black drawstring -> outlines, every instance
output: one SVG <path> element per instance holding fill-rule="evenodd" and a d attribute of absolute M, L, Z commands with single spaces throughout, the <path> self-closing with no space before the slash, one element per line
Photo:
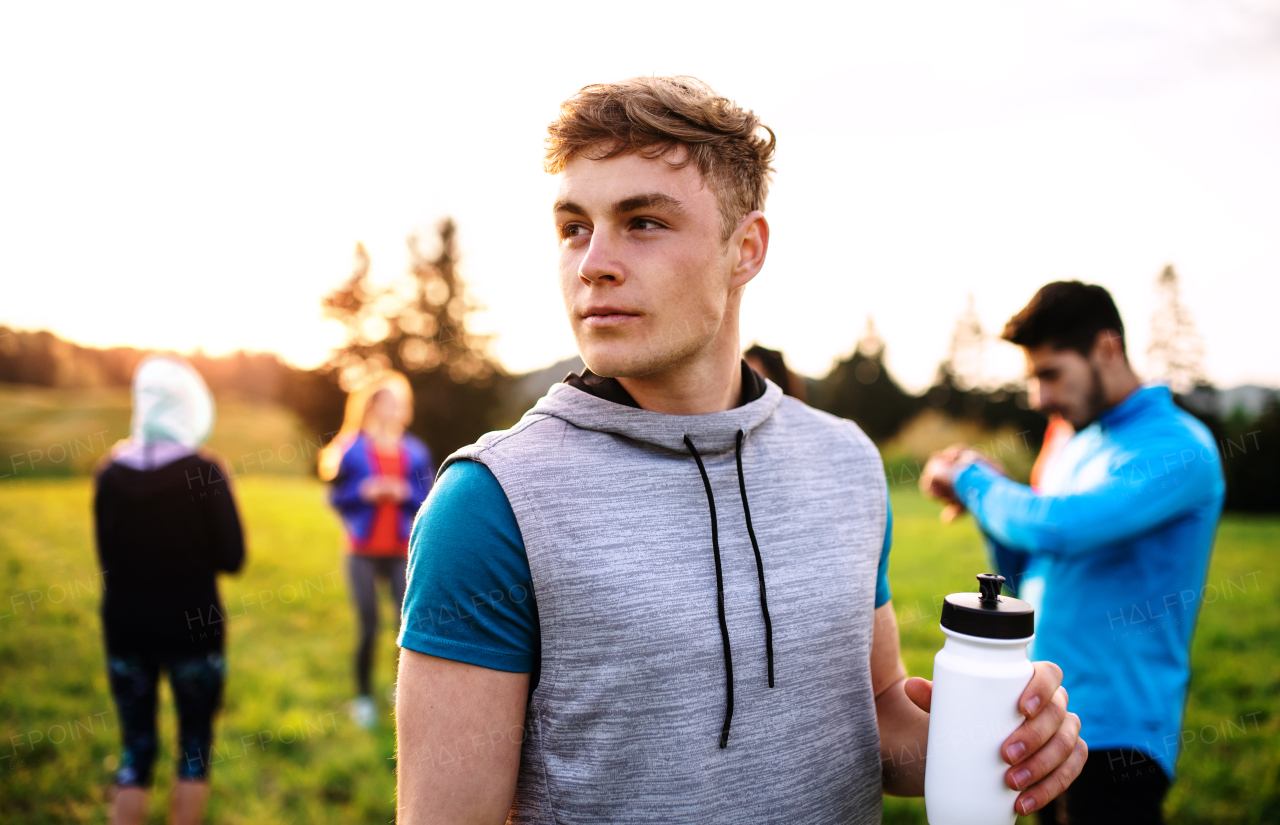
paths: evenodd
<path fill-rule="evenodd" d="M 722 637 L 726 676 L 726 710 L 719 743 L 721 749 L 726 748 L 733 710 L 733 681 L 730 642 L 726 619 L 722 569 L 718 538 L 718 529 L 712 487 L 700 455 L 690 438 L 686 434 L 684 442 L 693 456 L 703 479 L 709 505 L 711 522 L 713 549 L 716 573 L 718 606 L 718 615 Z"/>
<path fill-rule="evenodd" d="M 727 744 L 733 711 L 733 680 L 730 639 L 726 620 L 722 565 L 718 540 L 718 527 L 712 487 L 702 459 L 690 437 L 686 434 L 684 442 L 695 460 L 704 483 L 709 505 L 717 585 L 718 615 L 722 637 L 726 676 L 726 710 L 721 733 L 719 746 L 722 750 Z M 740 429 L 737 433 L 735 456 L 740 489 L 747 529 L 754 551 L 759 581 L 762 612 L 765 626 L 768 680 L 769 688 L 774 687 L 774 670 L 772 628 L 767 602 L 764 572 L 762 558 L 751 521 L 745 485 L 741 456 L 744 433 Z"/>
<path fill-rule="evenodd" d="M 758 575 L 761 604 L 766 636 L 768 684 L 770 688 L 774 688 L 774 665 L 771 621 L 767 603 L 765 579 L 762 558 L 751 520 L 748 503 L 742 464 L 742 446 L 744 438 L 743 430 L 738 430 L 736 441 L 736 458 L 738 478 L 746 525 L 754 552 Z"/>

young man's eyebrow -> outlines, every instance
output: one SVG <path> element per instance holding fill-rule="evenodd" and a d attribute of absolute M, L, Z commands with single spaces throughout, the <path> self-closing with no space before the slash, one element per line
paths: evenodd
<path fill-rule="evenodd" d="M 611 208 L 612 214 L 617 217 L 646 209 L 657 208 L 680 213 L 684 213 L 685 209 L 681 201 L 669 195 L 659 192 L 653 192 L 629 197 L 615 203 Z M 556 202 L 553 206 L 553 213 L 557 214 L 564 213 L 587 217 L 588 213 L 586 209 L 573 201 L 562 200 Z"/>
<path fill-rule="evenodd" d="M 613 205 L 612 210 L 615 217 L 646 209 L 657 208 L 681 213 L 685 211 L 682 202 L 672 196 L 659 192 L 652 192 L 645 194 L 634 196 L 619 201 Z"/>
<path fill-rule="evenodd" d="M 556 202 L 553 206 L 553 213 L 568 213 L 584 217 L 587 217 L 587 211 L 582 207 L 574 202 L 561 200 Z"/>

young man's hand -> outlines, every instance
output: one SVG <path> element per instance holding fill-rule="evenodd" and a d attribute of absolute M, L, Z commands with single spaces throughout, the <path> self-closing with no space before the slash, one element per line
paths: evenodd
<path fill-rule="evenodd" d="M 964 444 L 957 444 L 931 455 L 920 477 L 920 490 L 927 495 L 938 499 L 946 505 L 941 515 L 941 520 L 945 523 L 949 523 L 965 512 L 965 508 L 955 492 L 952 483 L 958 470 L 973 463 L 980 463 L 1007 477 L 1007 471 L 1001 464 Z"/>
<path fill-rule="evenodd" d="M 941 516 L 944 522 L 950 522 L 964 512 L 963 504 L 957 498 L 951 485 L 952 474 L 958 459 L 968 448 L 963 444 L 956 444 L 932 455 L 927 462 L 920 478 L 920 489 L 925 495 L 941 500 L 946 506 Z"/>
<path fill-rule="evenodd" d="M 1015 811 L 1024 815 L 1040 809 L 1063 792 L 1081 772 L 1088 754 L 1087 744 L 1079 737 L 1081 724 L 1078 716 L 1067 710 L 1068 694 L 1061 686 L 1062 670 L 1052 662 L 1035 662 L 1033 677 L 1019 699 L 1018 707 L 1026 719 L 1002 745 L 1001 752 L 1003 759 L 1012 766 L 1005 774 L 1007 786 L 1021 792 L 1015 803 Z M 919 678 L 909 678 L 904 685 L 905 694 L 922 710 L 929 711 L 931 704 L 932 682 Z"/>

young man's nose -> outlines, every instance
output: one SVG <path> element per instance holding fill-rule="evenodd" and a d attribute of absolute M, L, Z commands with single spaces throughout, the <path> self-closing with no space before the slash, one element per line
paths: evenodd
<path fill-rule="evenodd" d="M 578 273 L 580 278 L 589 285 L 604 280 L 620 283 L 625 279 L 625 269 L 621 262 L 621 251 L 618 244 L 607 231 L 599 230 L 592 234 L 588 247 L 580 263 Z"/>

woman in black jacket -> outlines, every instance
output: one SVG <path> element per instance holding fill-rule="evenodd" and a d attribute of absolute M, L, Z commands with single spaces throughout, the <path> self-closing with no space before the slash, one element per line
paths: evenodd
<path fill-rule="evenodd" d="M 208 772 L 213 739 L 212 720 L 221 702 L 226 666 L 223 654 L 226 628 L 215 577 L 219 571 L 237 572 L 244 562 L 244 544 L 240 521 L 224 470 L 218 463 L 195 452 L 213 427 L 213 401 L 201 377 L 186 362 L 165 355 L 146 358 L 134 373 L 132 437 L 118 445 L 97 477 L 94 505 L 98 553 L 106 584 L 102 612 L 111 690 L 119 713 L 123 740 L 111 822 L 140 823 L 146 819 L 153 762 L 156 754 L 156 706 L 159 675 L 167 670 L 179 718 L 178 780 L 171 797 L 170 822 L 201 822 L 209 795 Z"/>

